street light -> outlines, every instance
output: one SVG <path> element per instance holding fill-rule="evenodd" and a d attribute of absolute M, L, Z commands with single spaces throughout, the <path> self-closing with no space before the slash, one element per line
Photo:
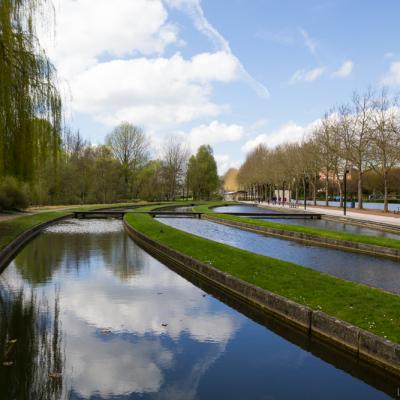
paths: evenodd
<path fill-rule="evenodd" d="M 307 177 L 305 174 L 303 180 L 304 196 L 304 210 L 306 210 L 307 201 L 306 198 L 306 189 Z"/>
<path fill-rule="evenodd" d="M 350 171 L 346 169 L 344 173 L 344 204 L 343 206 L 344 216 L 346 216 L 347 206 L 347 175 L 349 172 Z"/>

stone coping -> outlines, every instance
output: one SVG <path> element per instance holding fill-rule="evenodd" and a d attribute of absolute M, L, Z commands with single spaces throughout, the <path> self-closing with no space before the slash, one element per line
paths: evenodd
<path fill-rule="evenodd" d="M 321 311 L 315 311 L 308 307 L 299 304 L 293 301 L 241 280 L 210 265 L 205 264 L 154 240 L 135 229 L 124 220 L 125 229 L 134 240 L 146 250 L 164 262 L 169 263 L 206 281 L 229 295 L 240 299 L 267 313 L 271 313 L 280 319 L 299 328 L 309 334 L 320 338 L 336 346 L 352 353 L 361 359 L 364 359 L 395 374 L 400 376 L 400 345 L 373 334 L 355 326 L 331 316 Z"/>

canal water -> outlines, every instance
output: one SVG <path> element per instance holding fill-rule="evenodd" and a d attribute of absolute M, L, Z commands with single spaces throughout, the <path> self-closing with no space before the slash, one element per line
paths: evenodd
<path fill-rule="evenodd" d="M 352 233 L 380 237 L 391 238 L 400 240 L 400 235 L 398 234 L 386 232 L 376 229 L 371 229 L 350 224 L 321 219 L 309 219 L 273 218 L 251 217 L 254 218 L 266 220 L 273 222 L 294 225 L 307 226 L 348 233 Z M 212 210 L 219 213 L 230 212 L 244 212 L 263 213 L 267 212 L 276 213 L 280 211 L 277 211 L 259 207 L 246 205 L 229 206 L 217 207 Z"/>
<path fill-rule="evenodd" d="M 169 218 L 158 218 L 159 221 L 178 229 L 212 240 L 263 255 L 291 262 L 345 279 L 379 288 L 396 293 L 400 293 L 400 263 L 390 259 L 311 245 L 307 245 L 303 243 L 255 233 L 204 220 L 193 219 Z"/>
<path fill-rule="evenodd" d="M 50 227 L 25 247 L 0 276 L 1 321 L 0 326 L 0 399 L 169 399 L 173 400 L 210 399 L 381 399 L 395 396 L 397 389 L 397 380 L 349 356 L 317 343 L 271 318 L 265 320 L 248 310 L 240 312 L 241 307 L 208 288 L 196 286 L 155 259 L 135 244 L 123 230 L 122 222 L 114 220 L 69 220 Z"/>

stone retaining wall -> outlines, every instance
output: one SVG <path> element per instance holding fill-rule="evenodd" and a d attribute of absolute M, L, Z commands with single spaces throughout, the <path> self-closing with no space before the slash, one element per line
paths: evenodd
<path fill-rule="evenodd" d="M 228 220 L 219 218 L 211 214 L 203 214 L 202 218 L 217 223 L 232 227 L 237 227 L 248 231 L 280 237 L 286 239 L 301 241 L 321 246 L 328 247 L 378 256 L 388 257 L 393 259 L 400 260 L 400 250 L 392 248 L 385 247 L 336 239 L 317 236 L 301 232 L 289 231 L 282 229 L 255 225 L 250 223 Z"/>
<path fill-rule="evenodd" d="M 328 315 L 323 312 L 314 310 L 234 277 L 211 266 L 198 261 L 156 241 L 136 230 L 124 220 L 125 227 L 130 236 L 146 250 L 162 261 L 181 269 L 209 282 L 222 291 L 234 297 L 239 298 L 266 312 L 271 313 L 284 321 L 296 326 L 309 333 L 330 342 L 334 345 L 345 349 L 361 358 L 378 365 L 400 376 L 400 345 L 389 341 L 357 327 Z"/>

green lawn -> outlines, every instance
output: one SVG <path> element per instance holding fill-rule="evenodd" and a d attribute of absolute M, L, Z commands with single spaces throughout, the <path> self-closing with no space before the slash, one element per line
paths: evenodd
<path fill-rule="evenodd" d="M 400 249 L 400 240 L 389 238 L 380 237 L 349 233 L 342 232 L 318 228 L 287 224 L 243 217 L 239 217 L 220 213 L 217 213 L 210 209 L 210 205 L 204 205 L 197 207 L 195 207 L 196 211 L 208 213 L 212 214 L 213 217 L 223 220 L 241 222 L 247 223 L 256 226 L 280 229 L 292 232 L 297 232 L 315 236 L 324 237 L 333 239 L 366 244 L 396 249 Z"/>
<path fill-rule="evenodd" d="M 396 342 L 400 343 L 400 296 L 389 293 L 327 275 L 295 264 L 259 255 L 192 235 L 178 230 L 161 223 L 145 214 L 128 213 L 125 217 L 126 221 L 136 229 L 148 236 L 172 248 L 248 282 L 317 310 L 322 310 L 331 315 Z"/>

